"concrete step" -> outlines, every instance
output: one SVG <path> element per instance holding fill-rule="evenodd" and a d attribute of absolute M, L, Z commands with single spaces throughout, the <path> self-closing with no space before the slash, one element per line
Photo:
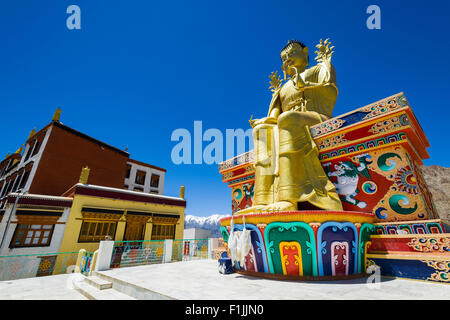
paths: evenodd
<path fill-rule="evenodd" d="M 91 276 L 87 277 L 84 277 L 86 282 L 95 287 L 99 290 L 109 289 L 112 288 L 112 282 L 107 281 L 96 276 Z"/>
<path fill-rule="evenodd" d="M 117 291 L 121 293 L 139 300 L 176 300 L 175 298 L 153 291 L 135 284 L 131 283 L 106 275 L 101 272 L 94 272 L 94 276 L 96 276 L 104 280 L 112 283 L 112 288 Z"/>
<path fill-rule="evenodd" d="M 79 292 L 84 296 L 90 300 L 135 300 L 134 298 L 127 295 L 116 290 L 111 288 L 99 290 L 96 286 L 91 285 L 88 281 L 84 280 L 74 284 L 75 289 Z"/>

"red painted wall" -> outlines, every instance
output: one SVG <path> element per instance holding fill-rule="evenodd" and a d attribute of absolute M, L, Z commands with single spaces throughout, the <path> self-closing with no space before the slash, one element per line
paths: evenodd
<path fill-rule="evenodd" d="M 72 131 L 56 125 L 52 125 L 52 130 L 48 141 L 46 145 L 29 191 L 31 193 L 53 195 L 60 195 L 66 191 L 75 184 L 78 183 L 82 167 L 87 166 L 91 168 L 88 183 L 110 187 L 123 188 L 126 169 L 126 162 L 129 157 L 127 153 L 122 153 L 118 150 L 105 146 L 81 135 L 76 134 Z"/>

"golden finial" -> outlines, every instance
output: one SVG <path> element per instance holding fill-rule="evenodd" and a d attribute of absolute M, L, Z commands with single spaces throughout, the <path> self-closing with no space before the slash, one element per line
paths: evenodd
<path fill-rule="evenodd" d="M 29 139 L 36 134 L 36 128 L 33 128 L 31 131 L 27 140 Z"/>
<path fill-rule="evenodd" d="M 88 183 L 88 179 L 90 171 L 89 167 L 87 166 L 85 167 L 83 167 L 81 173 L 79 181 L 79 183 L 86 184 Z"/>
<path fill-rule="evenodd" d="M 184 199 L 185 197 L 185 186 L 180 186 L 179 198 L 180 198 Z"/>
<path fill-rule="evenodd" d="M 61 113 L 61 110 L 62 112 L 61 108 L 58 107 L 55 112 L 53 116 L 52 121 L 56 121 L 59 122 Z"/>
<path fill-rule="evenodd" d="M 19 148 L 15 153 L 17 154 L 21 154 L 23 150 L 23 147 L 22 146 L 20 147 Z"/>

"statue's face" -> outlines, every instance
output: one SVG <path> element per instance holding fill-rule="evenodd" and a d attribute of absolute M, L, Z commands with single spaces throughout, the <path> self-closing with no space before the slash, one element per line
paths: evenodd
<path fill-rule="evenodd" d="M 308 47 L 302 48 L 300 45 L 296 44 L 281 53 L 282 67 L 287 74 L 292 77 L 295 73 L 295 69 L 292 68 L 295 67 L 299 73 L 304 71 L 308 64 Z"/>

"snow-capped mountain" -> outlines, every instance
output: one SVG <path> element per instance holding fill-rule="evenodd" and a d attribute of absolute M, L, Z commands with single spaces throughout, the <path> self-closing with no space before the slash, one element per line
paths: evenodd
<path fill-rule="evenodd" d="M 191 215 L 186 215 L 185 218 L 184 227 L 185 229 L 194 228 L 200 228 L 202 229 L 211 230 L 212 234 L 212 237 L 221 237 L 219 220 L 222 218 L 226 217 L 228 215 L 220 215 L 216 214 L 206 217 L 199 217 Z"/>

